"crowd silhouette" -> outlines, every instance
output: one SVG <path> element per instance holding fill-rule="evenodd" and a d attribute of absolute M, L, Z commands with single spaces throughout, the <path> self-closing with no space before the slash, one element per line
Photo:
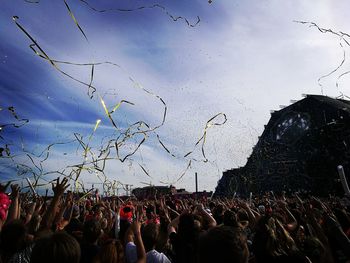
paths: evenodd
<path fill-rule="evenodd" d="M 58 179 L 52 184 L 53 196 L 49 197 L 21 192 L 18 185 L 0 185 L 0 241 L 1 263 L 16 262 L 39 263 L 43 262 L 102 263 L 168 263 L 251 262 L 255 263 L 274 262 L 314 262 L 319 263 L 350 262 L 350 220 L 349 213 L 350 203 L 347 197 L 328 196 L 318 198 L 305 193 L 295 193 L 291 195 L 269 193 L 245 199 L 236 196 L 211 199 L 205 197 L 195 198 L 189 197 L 180 199 L 171 195 L 155 194 L 141 200 L 131 197 L 123 200 L 116 196 L 99 196 L 98 192 L 85 196 L 68 191 L 68 179 Z"/>

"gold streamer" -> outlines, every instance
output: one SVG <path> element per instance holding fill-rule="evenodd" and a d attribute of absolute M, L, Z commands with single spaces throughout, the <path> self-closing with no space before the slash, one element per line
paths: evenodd
<path fill-rule="evenodd" d="M 163 6 L 159 4 L 155 4 L 150 6 L 142 6 L 134 8 L 129 9 L 117 8 L 102 9 L 98 9 L 93 6 L 85 0 L 79 0 L 82 2 L 87 5 L 90 9 L 96 12 L 102 13 L 109 12 L 130 12 L 142 10 L 147 9 L 152 9 L 156 8 L 160 9 L 170 18 L 175 22 L 179 20 L 184 20 L 188 27 L 193 27 L 197 26 L 200 22 L 200 18 L 201 17 L 197 16 L 197 21 L 194 23 L 190 23 L 185 17 L 179 16 L 174 16 Z"/>
<path fill-rule="evenodd" d="M 318 29 L 321 33 L 329 33 L 335 35 L 339 37 L 339 45 L 343 52 L 343 56 L 341 61 L 337 67 L 328 73 L 318 78 L 318 85 L 320 86 L 321 90 L 321 94 L 323 94 L 323 86 L 321 82 L 322 79 L 328 77 L 336 72 L 341 68 L 342 68 L 345 63 L 346 59 L 346 52 L 343 46 L 342 41 L 348 46 L 350 46 L 350 42 L 345 38 L 350 38 L 350 35 L 341 31 L 337 32 L 336 32 L 331 29 L 322 28 L 315 23 L 314 22 L 300 21 L 296 21 L 296 20 L 292 22 L 294 22 L 302 24 L 309 25 L 309 27 L 314 27 Z M 346 75 L 350 73 L 350 70 L 341 74 L 337 77 L 336 84 L 336 88 L 338 89 L 342 96 L 344 96 L 344 95 L 339 89 L 339 80 Z"/>
<path fill-rule="evenodd" d="M 223 113 L 218 113 L 207 121 L 203 134 L 200 139 L 196 142 L 194 147 L 193 150 L 185 154 L 184 157 L 185 158 L 192 154 L 199 143 L 202 142 L 201 149 L 202 155 L 204 159 L 203 162 L 208 162 L 208 160 L 205 154 L 204 146 L 206 141 L 207 131 L 210 127 L 214 126 L 218 126 L 222 125 L 226 123 L 227 119 L 226 115 Z M 219 123 L 220 122 L 216 122 L 212 123 L 217 117 L 222 116 L 224 119 L 224 121 Z"/>
<path fill-rule="evenodd" d="M 123 132 L 118 128 L 111 115 L 124 103 L 135 105 L 125 100 L 121 100 L 110 112 L 101 96 L 100 97 L 101 103 L 106 115 L 110 120 L 113 126 L 121 133 L 117 138 L 109 141 L 106 147 L 101 149 L 97 159 L 95 159 L 94 154 L 89 146 L 89 143 L 94 133 L 100 124 L 100 120 L 97 120 L 93 131 L 89 138 L 89 142 L 85 144 L 78 134 L 74 134 L 81 147 L 85 150 L 83 154 L 84 160 L 81 164 L 73 166 L 68 166 L 78 168 L 70 172 L 69 179 L 74 175 L 76 183 L 83 169 L 92 172 L 95 170 L 102 173 L 104 175 L 103 171 L 105 166 L 105 161 L 116 158 L 109 158 L 110 150 L 113 146 L 116 147 L 117 159 L 123 162 L 130 157 L 135 154 L 148 137 L 147 133 L 154 132 L 165 123 L 167 111 L 167 106 L 165 102 L 160 96 L 153 93 L 143 87 L 137 82 L 133 78 L 129 77 L 130 81 L 134 84 L 134 87 L 139 89 L 148 94 L 158 99 L 162 104 L 164 108 L 163 115 L 161 123 L 153 127 L 142 121 L 132 124 Z M 51 59 L 28 32 L 18 22 L 18 17 L 14 15 L 13 19 L 16 25 L 31 41 L 30 47 L 35 54 L 41 58 L 46 60 L 59 72 L 69 78 L 87 87 L 89 97 L 92 98 L 97 89 L 93 84 L 95 66 L 108 64 L 122 69 L 119 65 L 111 62 L 85 63 L 76 63 Z M 72 76 L 59 68 L 59 64 L 65 64 L 77 66 L 86 66 L 91 67 L 90 80 L 89 84 Z M 205 155 L 204 146 L 206 141 L 207 129 L 215 125 L 222 125 L 226 122 L 226 114 L 220 113 L 213 117 L 208 121 L 201 138 L 196 143 L 192 151 L 183 156 L 188 157 L 194 150 L 201 141 L 202 143 L 202 154 L 205 159 L 204 162 L 208 161 Z M 142 134 L 143 138 L 134 150 L 122 157 L 119 154 L 119 150 L 128 139 L 133 137 L 138 134 Z M 196 24 L 191 25 L 186 18 L 173 16 L 162 6 L 157 4 L 150 7 L 137 8 L 140 10 L 146 8 L 161 8 L 175 21 L 182 19 L 191 27 L 196 26 L 200 21 L 199 16 Z M 85 38 L 88 41 L 87 37 L 70 8 L 66 0 L 64 0 L 67 9 L 74 22 Z M 160 144 L 165 150 L 169 154 L 173 157 L 176 157 L 164 144 L 157 133 L 155 133 Z M 225 120 L 221 123 L 211 123 L 220 115 L 224 116 Z M 179 177 L 176 182 L 180 181 L 191 166 L 191 159 L 184 172 Z M 89 152 L 92 158 L 92 162 L 87 162 L 87 156 Z M 139 164 L 145 174 L 151 177 L 145 168 Z M 42 164 L 39 168 L 32 159 L 32 162 L 37 169 L 41 169 L 42 175 Z M 44 160 L 48 159 L 50 145 L 47 150 L 47 155 Z M 94 168 L 84 167 L 88 164 L 93 164 Z M 101 169 L 98 165 L 100 161 L 104 162 Z M 134 11 L 132 10 L 118 10 L 121 11 Z"/>
<path fill-rule="evenodd" d="M 79 24 L 76 18 L 75 17 L 75 16 L 71 10 L 66 0 L 64 0 L 65 5 L 71 17 L 78 28 L 85 38 L 88 43 L 89 41 L 85 33 Z"/>

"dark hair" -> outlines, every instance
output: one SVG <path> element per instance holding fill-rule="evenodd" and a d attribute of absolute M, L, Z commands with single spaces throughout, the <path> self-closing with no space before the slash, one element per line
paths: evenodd
<path fill-rule="evenodd" d="M 224 212 L 224 208 L 222 204 L 218 204 L 218 206 L 217 204 L 214 210 L 214 213 L 218 215 L 222 214 Z"/>
<path fill-rule="evenodd" d="M 226 210 L 224 213 L 224 215 L 223 222 L 225 226 L 239 227 L 238 226 L 238 221 L 237 223 L 236 213 L 231 210 Z"/>
<path fill-rule="evenodd" d="M 87 243 L 91 244 L 95 243 L 100 236 L 101 234 L 101 225 L 99 221 L 94 219 L 90 219 L 92 220 L 89 220 L 84 223 L 83 232 L 83 241 L 85 241 Z"/>
<path fill-rule="evenodd" d="M 217 223 L 219 225 L 223 223 L 223 219 L 224 215 L 223 216 L 224 210 L 224 208 L 222 204 L 218 204 L 212 211 L 213 216 Z"/>
<path fill-rule="evenodd" d="M 123 212 L 126 213 L 127 213 L 131 212 L 131 208 L 129 206 L 125 206 L 123 209 Z"/>
<path fill-rule="evenodd" d="M 95 263 L 123 263 L 125 262 L 124 255 L 124 250 L 122 245 L 121 242 L 113 239 L 110 239 L 102 245 L 96 258 L 94 262 Z"/>
<path fill-rule="evenodd" d="M 195 222 L 195 218 L 193 214 L 187 213 L 185 213 L 180 215 L 178 227 L 178 234 L 182 240 L 183 241 L 188 242 L 192 242 L 196 240 L 198 236 L 199 232 L 196 226 Z"/>
<path fill-rule="evenodd" d="M 6 225 L 2 228 L 1 236 L 0 241 L 1 239 L 1 253 L 3 257 L 4 261 L 8 260 L 11 256 L 23 249 L 24 249 L 25 245 L 26 228 L 22 222 L 18 220 L 16 220 Z"/>
<path fill-rule="evenodd" d="M 193 214 L 189 213 L 182 213 L 179 218 L 178 231 L 175 238 L 172 243 L 175 254 L 175 262 L 195 262 L 197 254 L 197 247 L 199 235 L 199 229 L 195 221 L 196 220 Z"/>
<path fill-rule="evenodd" d="M 247 212 L 243 209 L 240 209 L 237 213 L 237 217 L 239 221 L 249 221 L 249 217 Z"/>
<path fill-rule="evenodd" d="M 209 230 L 206 234 L 201 237 L 199 244 L 198 258 L 201 263 L 221 262 L 244 263 L 248 262 L 249 254 L 246 238 L 241 229 L 233 227 L 225 226 L 221 226 L 219 227 L 215 227 Z"/>
<path fill-rule="evenodd" d="M 44 263 L 48 262 L 55 263 L 59 263 L 63 262 L 68 263 L 79 263 L 80 259 L 80 247 L 77 241 L 72 237 L 64 232 L 59 232 L 52 234 L 38 240 L 36 242 L 33 248 L 30 263 Z"/>
<path fill-rule="evenodd" d="M 145 247 L 146 251 L 147 252 L 153 249 L 155 246 L 158 240 L 159 234 L 159 225 L 153 223 L 149 223 L 151 224 L 148 224 L 143 228 L 142 235 L 143 242 Z"/>

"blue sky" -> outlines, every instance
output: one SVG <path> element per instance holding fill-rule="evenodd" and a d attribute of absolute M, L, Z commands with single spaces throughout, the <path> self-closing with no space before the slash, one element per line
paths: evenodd
<path fill-rule="evenodd" d="M 162 141 L 178 158 L 173 158 L 159 144 L 155 133 L 149 133 L 146 141 L 128 161 L 108 160 L 104 171 L 109 180 L 141 186 L 141 181 L 156 184 L 160 181 L 175 182 L 186 168 L 190 158 L 181 157 L 192 149 L 203 133 L 206 121 L 219 112 L 227 114 L 227 123 L 208 129 L 205 152 L 210 162 L 195 162 L 176 186 L 194 190 L 194 173 L 198 171 L 201 189 L 213 190 L 223 170 L 245 165 L 246 160 L 269 118 L 270 110 L 279 109 L 279 105 L 289 105 L 291 99 L 301 99 L 304 93 L 317 94 L 321 91 L 316 79 L 331 71 L 341 62 L 342 54 L 337 37 L 320 33 L 315 29 L 292 21 L 297 20 L 312 21 L 323 27 L 349 32 L 350 26 L 346 12 L 349 8 L 348 1 L 269 1 L 214 1 L 210 4 L 206 1 L 87 1 L 97 9 L 124 8 L 134 8 L 159 4 L 174 16 L 183 16 L 193 25 L 200 16 L 200 23 L 194 27 L 188 27 L 184 20 L 173 21 L 161 8 L 148 8 L 131 12 L 94 12 L 81 1 L 67 1 L 90 42 L 86 41 L 67 11 L 63 0 L 45 1 L 34 4 L 16 0 L 1 3 L 0 16 L 0 116 L 1 124 L 12 123 L 16 120 L 6 108 L 13 106 L 19 117 L 29 119 L 27 124 L 19 128 L 7 126 L 1 132 L 1 145 L 8 144 L 15 159 L 1 158 L 0 165 L 1 180 L 18 179 L 15 163 L 25 164 L 35 169 L 27 154 L 31 155 L 37 166 L 43 158 L 38 155 L 49 145 L 55 143 L 67 143 L 51 146 L 49 158 L 42 163 L 42 173 L 59 170 L 69 172 L 70 166 L 83 162 L 83 151 L 77 142 L 72 142 L 75 133 L 80 133 L 86 143 L 93 130 L 97 119 L 101 119 L 101 123 L 90 140 L 91 151 L 98 156 L 99 149 L 120 134 L 110 123 L 101 104 L 98 94 L 103 98 L 109 110 L 121 100 L 132 101 L 134 105 L 124 104 L 112 115 L 123 130 L 132 123 L 142 120 L 154 127 L 161 123 L 164 109 L 162 103 L 155 97 L 136 87 L 129 77 L 133 78 L 141 86 L 162 98 L 167 104 L 167 117 L 163 126 L 156 130 Z M 103 65 L 95 67 L 94 82 L 97 91 L 91 100 L 87 94 L 87 88 L 62 75 L 47 62 L 35 55 L 29 47 L 30 41 L 16 26 L 12 19 L 14 15 L 19 16 L 19 21 L 52 59 L 81 63 L 112 61 L 120 66 Z M 347 61 L 337 73 L 322 80 L 325 95 L 338 96 L 341 92 L 350 95 L 346 76 L 341 80 L 339 89 L 335 85 L 337 76 L 349 69 Z M 62 65 L 63 70 L 82 81 L 89 82 L 91 68 Z M 138 136 L 129 139 L 119 150 L 124 154 L 133 151 L 143 137 Z M 96 173 L 83 170 L 79 179 L 89 187 L 91 182 L 100 182 Z M 201 150 L 198 146 L 191 157 L 201 159 Z M 139 164 L 146 168 L 152 178 L 148 177 L 141 169 Z M 53 179 L 58 174 L 46 174 L 45 180 Z M 116 157 L 116 151 L 112 149 L 111 156 Z"/>

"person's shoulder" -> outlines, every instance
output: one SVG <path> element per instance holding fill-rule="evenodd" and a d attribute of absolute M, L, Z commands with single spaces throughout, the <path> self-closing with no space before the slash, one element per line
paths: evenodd
<path fill-rule="evenodd" d="M 135 243 L 133 242 L 127 242 L 125 248 L 127 249 L 131 249 L 136 247 Z"/>
<path fill-rule="evenodd" d="M 135 244 L 133 243 L 135 242 L 128 242 L 125 247 L 125 252 L 126 262 L 137 262 L 137 249 Z"/>
<path fill-rule="evenodd" d="M 171 262 L 167 257 L 166 255 L 155 250 L 150 250 L 152 251 L 147 252 L 147 263 L 169 263 Z"/>

